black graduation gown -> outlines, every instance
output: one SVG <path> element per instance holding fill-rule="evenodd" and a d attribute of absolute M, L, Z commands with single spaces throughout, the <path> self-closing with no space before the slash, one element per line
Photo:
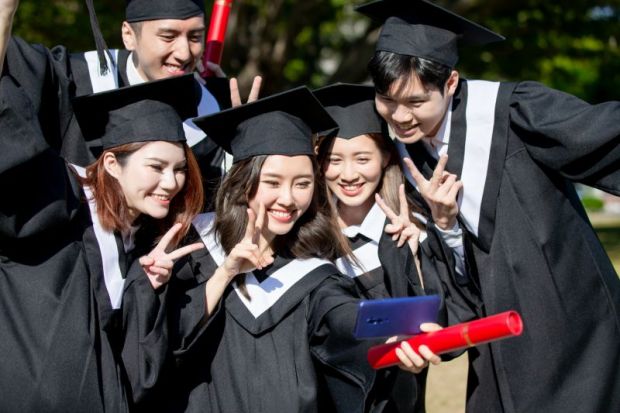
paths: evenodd
<path fill-rule="evenodd" d="M 91 94 L 95 90 L 106 90 L 110 88 L 126 86 L 130 84 L 127 74 L 127 63 L 130 53 L 126 50 L 113 50 L 117 65 L 116 77 L 111 75 L 103 80 L 93 80 L 98 68 L 87 56 L 96 56 L 96 52 L 70 53 L 61 45 L 49 50 L 40 45 L 30 45 L 19 38 L 15 37 L 10 40 L 5 61 L 4 73 L 12 75 L 23 88 L 32 102 L 52 148 L 60 151 L 64 159 L 69 163 L 85 167 L 93 162 L 101 152 L 100 142 L 96 141 L 85 142 L 72 110 L 71 97 Z M 207 207 L 209 206 L 218 182 L 222 174 L 221 166 L 224 158 L 224 152 L 210 138 L 206 137 L 192 146 L 192 150 L 200 166 L 206 191 Z M 205 87 L 201 87 L 201 94 L 210 93 L 216 98 L 220 108 L 230 107 L 230 93 L 227 79 L 212 78 L 207 80 Z M 207 115 L 206 107 L 198 105 L 198 115 Z M 94 89 L 93 82 L 103 82 L 107 86 L 98 86 Z"/>
<path fill-rule="evenodd" d="M 222 255 L 221 249 L 203 236 L 207 248 L 192 254 L 180 267 L 169 287 L 168 305 L 171 309 L 170 334 L 174 349 L 175 371 L 168 376 L 169 385 L 161 386 L 165 394 L 160 408 L 165 411 L 212 412 L 314 412 L 321 411 L 362 412 L 367 394 L 372 386 L 375 374 L 366 359 L 367 349 L 377 341 L 356 341 L 352 335 L 358 307 L 353 284 L 341 276 L 334 265 L 324 260 L 294 260 L 276 257 L 274 264 L 264 271 L 256 271 L 244 279 L 253 297 L 248 303 L 231 284 L 226 291 L 215 313 L 205 322 L 205 283 L 214 272 Z M 213 215 L 199 226 L 202 235 L 210 225 Z"/>
<path fill-rule="evenodd" d="M 504 83 L 462 81 L 454 97 L 447 170 L 463 178 L 464 191 L 478 186 L 478 197 L 467 218 L 461 208 L 461 219 L 467 229 L 466 246 L 471 282 L 478 287 L 484 304 L 479 316 L 489 315 L 512 309 L 521 312 L 525 330 L 521 336 L 471 350 L 467 410 L 473 412 L 500 411 L 511 412 L 620 411 L 620 281 L 593 229 L 572 184 L 577 181 L 620 196 L 620 101 L 590 105 L 574 97 L 534 82 Z M 433 162 L 421 143 L 407 147 L 422 173 L 429 173 Z M 468 111 L 482 110 L 486 123 L 468 120 Z M 472 164 L 486 168 L 485 174 L 471 173 Z M 485 143 L 477 144 L 486 127 L 490 132 Z M 476 140 L 467 131 L 477 131 Z"/>
<path fill-rule="evenodd" d="M 476 316 L 471 307 L 475 304 L 470 302 L 456 283 L 457 278 L 453 256 L 430 221 L 426 228 L 426 236 L 420 244 L 419 252 L 420 266 L 423 275 L 424 287 L 420 284 L 420 276 L 417 270 L 411 250 L 406 243 L 401 249 L 384 230 L 389 221 L 376 205 L 369 213 L 360 227 L 360 232 L 349 240 L 354 253 L 366 271 L 353 279 L 361 296 L 367 299 L 428 295 L 437 294 L 442 300 L 438 320 L 439 325 L 449 325 L 470 320 Z M 404 371 L 397 367 L 379 370 L 367 406 L 367 412 L 424 412 L 427 369 L 415 375 Z M 462 351 L 442 356 L 444 360 L 461 355 Z M 368 246 L 379 237 L 379 241 L 376 249 Z M 343 271 L 349 273 L 344 266 Z"/>
<path fill-rule="evenodd" d="M 115 251 L 106 250 L 103 254 L 92 222 L 88 204 L 74 174 L 43 137 L 31 103 L 10 76 L 0 78 L 0 187 L 4 195 L 0 204 L 0 323 L 2 330 L 0 337 L 0 388 L 0 412 L 126 412 L 129 404 L 126 389 L 126 372 L 120 359 L 123 342 L 122 327 L 122 278 L 113 276 L 125 273 L 128 262 L 119 235 L 107 237 Z M 104 272 L 103 261 L 117 265 L 118 273 Z M 125 351 L 126 359 L 139 358 L 140 354 Z M 128 322 L 125 328 L 132 331 L 137 328 L 134 322 Z M 129 311 L 124 317 L 135 320 Z"/>

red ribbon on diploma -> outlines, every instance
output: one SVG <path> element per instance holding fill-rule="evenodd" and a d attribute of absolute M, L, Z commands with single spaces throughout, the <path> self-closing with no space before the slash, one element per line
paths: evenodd
<path fill-rule="evenodd" d="M 203 78 L 209 77 L 215 75 L 207 67 L 206 61 L 210 61 L 219 65 L 221 61 L 223 46 L 229 16 L 232 5 L 232 0 L 215 0 L 212 11 L 210 23 L 207 35 L 205 41 L 205 51 L 202 58 L 203 70 L 200 74 Z"/>
<path fill-rule="evenodd" d="M 519 335 L 523 332 L 523 323 L 519 314 L 515 311 L 508 311 L 502 313 L 472 321 L 451 326 L 438 331 L 419 334 L 406 340 L 416 352 L 420 345 L 425 345 L 436 354 L 440 354 Z M 371 347 L 368 351 L 367 357 L 370 364 L 374 369 L 389 367 L 400 363 L 395 350 L 400 345 L 401 341 Z"/>

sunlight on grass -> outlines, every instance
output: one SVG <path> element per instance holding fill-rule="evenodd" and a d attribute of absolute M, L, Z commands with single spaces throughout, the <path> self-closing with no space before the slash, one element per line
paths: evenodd
<path fill-rule="evenodd" d="M 598 236 L 611 259 L 617 272 L 620 273 L 620 215 L 616 215 L 591 213 L 589 216 L 596 230 Z"/>

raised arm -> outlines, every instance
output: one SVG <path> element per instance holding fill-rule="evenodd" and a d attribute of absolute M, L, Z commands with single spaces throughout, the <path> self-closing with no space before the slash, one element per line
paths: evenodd
<path fill-rule="evenodd" d="M 4 65 L 4 59 L 5 59 L 8 42 L 10 38 L 12 30 L 13 19 L 19 3 L 19 0 L 0 0 L 0 73 L 1 75 Z"/>

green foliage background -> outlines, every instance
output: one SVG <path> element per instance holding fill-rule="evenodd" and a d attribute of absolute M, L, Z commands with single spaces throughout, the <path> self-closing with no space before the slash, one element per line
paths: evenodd
<path fill-rule="evenodd" d="M 618 33 L 620 26 L 620 0 L 575 0 L 559 2 L 544 0 L 438 0 L 437 2 L 506 36 L 506 42 L 476 49 L 463 50 L 458 68 L 466 77 L 499 80 L 537 80 L 594 102 L 618 98 L 620 87 L 620 53 Z M 233 0 L 233 11 L 229 23 L 222 66 L 229 75 L 238 76 L 243 87 L 247 87 L 252 77 L 259 72 L 265 79 L 264 95 L 300 84 L 318 86 L 335 81 L 366 81 L 365 65 L 372 53 L 377 30 L 366 18 L 354 12 L 353 7 L 366 0 Z M 48 45 L 63 44 L 76 51 L 94 48 L 86 10 L 82 0 L 21 0 L 13 32 L 31 41 Z M 111 47 L 120 47 L 120 25 L 123 18 L 125 1 L 117 0 L 99 0 L 95 2 L 104 36 Z M 207 1 L 207 11 L 213 3 Z"/>
<path fill-rule="evenodd" d="M 620 99 L 620 0 L 576 0 L 556 2 L 544 0 L 436 0 L 442 5 L 504 35 L 507 41 L 480 48 L 462 50 L 458 68 L 465 77 L 495 80 L 536 80 L 578 96 L 592 103 Z M 242 88 L 248 89 L 254 75 L 261 74 L 264 78 L 262 96 L 302 84 L 317 87 L 334 81 L 362 82 L 367 80 L 366 64 L 372 54 L 378 30 L 368 19 L 354 12 L 353 7 L 368 0 L 233 0 L 233 9 L 229 22 L 222 66 L 229 75 L 238 77 Z M 75 51 L 94 49 L 88 16 L 83 0 L 21 0 L 13 31 L 31 42 L 52 46 L 60 43 Z M 110 47 L 121 47 L 120 28 L 124 13 L 125 2 L 120 0 L 95 0 L 95 4 L 103 34 Z M 620 221 L 599 230 L 599 234 L 616 265 L 620 269 Z M 211 10 L 212 2 L 207 1 L 207 10 Z"/>

